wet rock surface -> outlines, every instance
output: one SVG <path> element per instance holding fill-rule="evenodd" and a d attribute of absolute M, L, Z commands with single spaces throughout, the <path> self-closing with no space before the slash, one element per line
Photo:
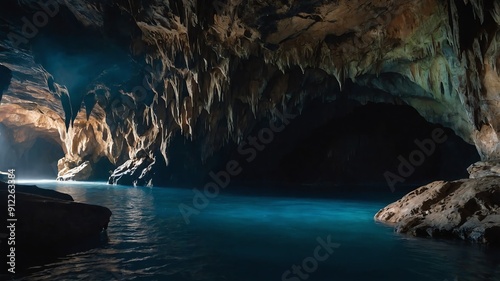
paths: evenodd
<path fill-rule="evenodd" d="M 419 188 L 411 192 L 396 202 L 389 205 L 378 212 L 375 216 L 375 220 L 395 226 L 395 231 L 421 237 L 452 238 L 493 245 L 500 245 L 500 176 L 485 176 L 485 177 L 448 182 L 438 181 Z"/>

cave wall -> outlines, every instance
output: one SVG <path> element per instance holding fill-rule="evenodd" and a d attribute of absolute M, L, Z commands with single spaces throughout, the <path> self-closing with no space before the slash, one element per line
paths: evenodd
<path fill-rule="evenodd" d="M 87 161 L 93 165 L 105 157 L 116 168 L 109 181 L 133 184 L 150 184 L 156 172 L 178 170 L 186 157 L 202 167 L 231 143 L 240 143 L 265 120 L 279 120 L 279 111 L 299 114 L 315 100 L 330 101 L 343 97 L 348 84 L 376 90 L 349 92 L 350 98 L 361 103 L 380 102 L 411 105 L 427 120 L 450 128 L 467 141 L 475 144 L 483 160 L 500 158 L 499 74 L 497 70 L 500 15 L 499 1 L 426 0 L 408 1 L 301 1 L 229 0 L 209 2 L 200 0 L 166 1 L 60 1 L 52 0 L 40 4 L 34 1 L 9 1 L 0 12 L 3 27 L 0 31 L 0 64 L 12 72 L 12 80 L 4 95 L 0 109 L 0 122 L 13 131 L 14 142 L 21 146 L 43 136 L 61 144 L 65 155 L 58 165 L 60 176 Z M 41 12 L 47 14 L 45 22 L 35 16 Z M 189 155 L 178 156 L 181 149 L 190 150 Z"/>

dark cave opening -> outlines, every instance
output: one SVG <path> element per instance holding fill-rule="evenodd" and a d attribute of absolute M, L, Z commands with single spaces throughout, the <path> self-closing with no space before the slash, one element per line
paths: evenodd
<path fill-rule="evenodd" d="M 92 174 L 88 180 L 91 181 L 107 181 L 112 172 L 116 166 L 111 163 L 107 157 L 101 157 L 94 165 Z"/>
<path fill-rule="evenodd" d="M 58 172 L 57 164 L 59 159 L 64 158 L 64 153 L 61 147 L 61 145 L 52 140 L 41 137 L 36 139 L 31 147 L 21 154 L 15 165 L 18 172 L 17 176 L 24 179 L 56 179 Z"/>
<path fill-rule="evenodd" d="M 0 64 L 0 102 L 4 91 L 6 91 L 8 88 L 10 84 L 12 76 L 12 71 L 4 65 Z"/>
<path fill-rule="evenodd" d="M 358 184 L 363 183 L 386 183 L 386 172 L 401 176 L 406 184 L 424 184 L 430 181 L 441 179 L 448 180 L 454 180 L 468 177 L 466 167 L 480 159 L 474 146 L 466 143 L 451 130 L 428 122 L 412 107 L 403 105 L 380 104 L 370 103 L 364 106 L 358 107 L 344 117 L 333 119 L 325 125 L 315 130 L 310 136 L 283 159 L 281 167 L 285 168 L 287 180 L 297 182 L 328 182 Z M 429 144 L 427 153 L 415 153 L 419 151 L 425 152 L 426 148 L 418 144 L 427 143 L 433 139 L 433 133 L 441 129 L 444 133 L 445 142 Z M 400 175 L 399 166 L 406 161 L 414 168 L 409 168 L 407 173 Z M 309 164 L 300 166 L 300 162 Z M 418 158 L 414 155 L 425 155 Z"/>
<path fill-rule="evenodd" d="M 417 186 L 437 180 L 454 180 L 468 177 L 466 167 L 480 159 L 475 147 L 467 143 L 448 128 L 428 122 L 411 106 L 377 103 L 370 103 L 363 105 L 351 100 L 343 100 L 328 103 L 314 102 L 305 109 L 303 113 L 291 122 L 282 133 L 275 134 L 274 139 L 256 154 L 255 160 L 246 163 L 246 155 L 242 155 L 234 149 L 230 157 L 242 164 L 243 172 L 236 178 L 237 182 L 270 182 L 309 186 L 352 185 L 369 185 L 388 186 L 388 174 L 402 177 L 395 186 Z M 433 133 L 439 129 L 447 140 L 435 144 L 431 151 L 424 151 L 423 160 L 414 155 L 423 149 L 418 145 L 432 139 Z M 402 160 L 410 163 L 411 173 L 400 174 L 400 167 Z M 257 136 L 262 128 L 256 130 L 250 135 Z M 415 160 L 417 165 L 411 165 Z"/>
<path fill-rule="evenodd" d="M 21 142 L 16 140 L 16 136 L 23 138 L 25 132 L 16 132 L 11 128 L 0 123 L 0 171 L 4 172 L 13 169 L 16 171 L 16 177 L 24 179 L 56 179 L 58 172 L 57 161 L 65 156 L 61 144 L 50 138 L 42 135 L 34 136 Z"/>

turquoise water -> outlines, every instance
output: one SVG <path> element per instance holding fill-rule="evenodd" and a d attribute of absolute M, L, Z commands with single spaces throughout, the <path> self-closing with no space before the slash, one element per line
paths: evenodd
<path fill-rule="evenodd" d="M 237 281 L 300 280 L 342 281 L 347 280 L 450 280 L 500 280 L 500 251 L 463 243 L 411 238 L 393 233 L 392 228 L 373 222 L 373 216 L 378 210 L 394 200 L 395 194 L 359 193 L 327 199 L 298 198 L 269 195 L 251 196 L 223 191 L 218 197 L 210 200 L 210 204 L 198 214 L 190 217 L 191 221 L 187 226 L 177 207 L 181 203 L 191 204 L 194 193 L 190 190 L 178 188 L 139 188 L 109 185 L 101 183 L 58 183 L 48 181 L 38 186 L 71 194 L 76 201 L 107 206 L 113 213 L 108 231 L 109 241 L 101 247 L 67 256 L 49 264 L 32 268 L 17 280 L 233 280 Z M 301 273 L 282 276 L 288 270 L 292 271 L 294 265 L 302 266 L 305 259 L 308 272 L 301 268 Z M 321 245 L 320 239 L 336 245 L 329 254 Z M 323 261 L 312 260 L 315 251 L 319 246 Z"/>

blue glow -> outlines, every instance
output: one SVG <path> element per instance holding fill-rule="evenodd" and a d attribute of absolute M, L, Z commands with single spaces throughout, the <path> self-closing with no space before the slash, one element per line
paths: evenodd
<path fill-rule="evenodd" d="M 192 218 L 191 224 L 186 225 L 178 209 L 179 203 L 191 204 L 193 194 L 190 189 L 170 188 L 134 188 L 95 183 L 67 183 L 43 182 L 39 186 L 64 191 L 72 195 L 76 200 L 109 207 L 113 213 L 108 231 L 109 243 L 103 247 L 71 255 L 53 264 L 35 268 L 26 276 L 26 280 L 75 280 L 79 279 L 98 280 L 233 280 L 243 281 L 268 280 L 280 280 L 284 272 L 312 255 L 318 244 L 317 239 L 331 237 L 332 241 L 341 245 L 326 261 L 320 263 L 308 280 L 399 280 L 453 280 L 458 276 L 460 280 L 500 280 L 500 259 L 497 253 L 489 253 L 479 246 L 459 243 L 410 238 L 395 234 L 391 228 L 373 222 L 373 214 L 393 200 L 366 193 L 355 194 L 360 200 L 346 199 L 310 199 L 222 194 L 211 200 L 208 207 Z"/>

